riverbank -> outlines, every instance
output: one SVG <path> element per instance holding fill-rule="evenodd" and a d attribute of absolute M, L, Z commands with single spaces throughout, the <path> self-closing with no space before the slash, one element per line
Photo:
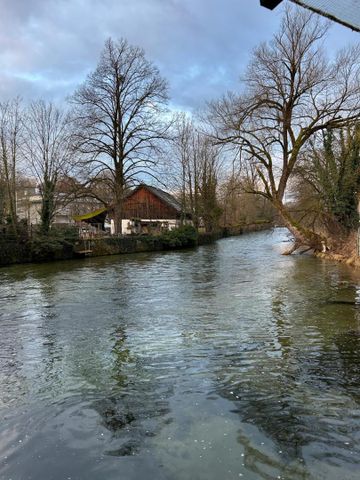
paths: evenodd
<path fill-rule="evenodd" d="M 193 236 L 188 232 L 184 235 L 175 235 L 171 232 L 158 236 L 137 236 L 107 237 L 78 240 L 71 242 L 67 240 L 32 241 L 24 241 L 17 243 L 13 241 L 7 242 L 0 239 L 0 266 L 5 266 L 13 264 L 36 263 L 42 263 L 80 258 L 135 253 L 172 250 L 195 247 L 212 243 L 221 238 L 240 235 L 247 233 L 270 229 L 273 225 L 269 222 L 258 222 L 229 228 L 225 228 L 213 233 L 198 233 Z"/>
<path fill-rule="evenodd" d="M 359 268 L 360 266 L 360 259 L 358 255 L 354 254 L 353 254 L 349 256 L 343 254 L 330 252 L 322 253 L 324 252 L 317 252 L 319 253 L 315 253 L 316 257 L 341 263 L 348 265 L 355 268 Z"/>
<path fill-rule="evenodd" d="M 184 237 L 172 239 L 172 235 L 150 236 L 138 236 L 108 237 L 79 241 L 75 248 L 75 256 L 79 256 L 96 257 L 101 256 L 157 251 L 174 250 L 210 244 L 222 238 L 241 235 L 247 233 L 270 229 L 273 225 L 268 222 L 261 222 L 229 228 L 225 228 L 213 233 L 199 233 L 193 238 Z"/>
<path fill-rule="evenodd" d="M 324 259 L 329 260 L 348 265 L 355 268 L 360 268 L 360 258 L 358 252 L 357 241 L 357 234 L 354 232 L 347 240 L 338 246 L 334 251 L 330 250 L 326 252 L 320 252 L 316 253 L 316 257 Z"/>
<path fill-rule="evenodd" d="M 336 253 L 332 253 L 326 252 L 327 253 L 319 252 L 315 254 L 316 257 L 328 260 L 335 261 L 339 263 L 343 263 L 356 268 L 360 267 L 360 258 L 354 256 L 348 257 L 341 254 Z"/>

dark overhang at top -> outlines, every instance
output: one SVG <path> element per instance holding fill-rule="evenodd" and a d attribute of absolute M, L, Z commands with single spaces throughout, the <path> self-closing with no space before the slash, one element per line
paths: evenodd
<path fill-rule="evenodd" d="M 260 2 L 261 6 L 265 7 L 271 10 L 272 10 L 282 2 L 282 0 L 260 0 Z"/>
<path fill-rule="evenodd" d="M 309 9 L 332 20 L 350 28 L 353 30 L 360 32 L 360 4 L 359 0 L 291 0 L 292 2 Z M 282 2 L 282 0 L 260 0 L 261 5 L 272 10 Z"/>

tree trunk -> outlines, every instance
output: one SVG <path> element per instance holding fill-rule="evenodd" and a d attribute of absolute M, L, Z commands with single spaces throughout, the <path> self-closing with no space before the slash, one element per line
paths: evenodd
<path fill-rule="evenodd" d="M 11 224 L 14 234 L 17 235 L 17 223 L 16 204 L 16 193 L 13 189 L 11 183 L 10 185 L 10 180 L 8 180 L 8 193 L 9 209 Z"/>
<path fill-rule="evenodd" d="M 122 233 L 123 206 L 124 196 L 123 176 L 121 172 L 119 166 L 116 171 L 115 186 L 115 195 L 114 218 L 114 229 L 116 235 L 121 235 Z"/>
<path fill-rule="evenodd" d="M 117 197 L 116 198 L 116 203 L 114 209 L 114 227 L 115 235 L 121 235 L 122 233 L 122 218 L 123 214 L 122 203 L 122 199 Z"/>
<path fill-rule="evenodd" d="M 286 226 L 293 235 L 295 240 L 294 247 L 289 253 L 291 253 L 301 246 L 307 246 L 317 251 L 321 251 L 323 249 L 324 241 L 326 245 L 326 239 L 313 231 L 302 226 L 293 218 L 284 205 L 281 201 L 277 200 L 273 201 L 273 203 L 278 212 L 280 217 Z"/>
<path fill-rule="evenodd" d="M 2 140 L 2 146 L 3 154 L 2 158 L 4 171 L 4 175 L 6 184 L 7 199 L 8 205 L 8 210 L 10 221 L 11 226 L 15 235 L 17 235 L 17 225 L 16 202 L 15 178 L 12 178 L 11 171 L 11 167 L 9 164 L 8 156 L 6 152 L 6 146 Z"/>
<path fill-rule="evenodd" d="M 55 208 L 55 185 L 52 181 L 46 180 L 48 181 L 44 181 L 42 195 L 41 218 L 41 230 L 44 235 L 48 235 L 51 225 L 54 214 Z"/>

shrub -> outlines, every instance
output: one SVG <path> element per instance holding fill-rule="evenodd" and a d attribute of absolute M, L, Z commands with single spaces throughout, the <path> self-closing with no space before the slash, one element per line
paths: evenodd
<path fill-rule="evenodd" d="M 197 231 L 194 227 L 189 225 L 185 225 L 176 229 L 167 231 L 162 234 L 159 238 L 165 248 L 178 248 L 191 247 L 196 246 L 198 237 Z"/>
<path fill-rule="evenodd" d="M 73 248 L 78 238 L 78 232 L 76 228 L 72 227 L 68 227 L 64 228 L 52 228 L 47 235 L 41 234 L 41 232 L 36 233 L 31 241 L 31 255 L 33 261 L 45 261 L 64 258 L 71 258 L 73 254 Z"/>

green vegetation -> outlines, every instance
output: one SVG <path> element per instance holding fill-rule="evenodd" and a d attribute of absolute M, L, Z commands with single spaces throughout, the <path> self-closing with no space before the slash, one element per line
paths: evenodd
<path fill-rule="evenodd" d="M 74 246 L 78 239 L 78 233 L 77 229 L 72 227 L 62 228 L 53 228 L 46 234 L 43 233 L 41 228 L 30 236 L 25 223 L 19 221 L 17 234 L 12 233 L 11 225 L 2 229 L 0 237 L 0 265 L 6 265 L 15 263 L 34 262 L 41 262 L 62 259 L 72 258 Z"/>
<path fill-rule="evenodd" d="M 33 237 L 30 241 L 30 246 L 31 258 L 35 261 L 45 261 L 66 258 L 72 258 L 74 245 L 78 239 L 78 232 L 76 228 L 72 227 L 65 228 L 52 228 L 46 235 L 41 230 L 33 236 Z"/>
<path fill-rule="evenodd" d="M 347 236 L 357 228 L 359 219 L 357 210 L 358 204 L 358 194 L 360 183 L 360 125 L 345 129 L 327 130 L 317 141 L 312 143 L 310 151 L 304 158 L 297 170 L 296 197 L 293 207 L 294 215 L 300 223 L 323 233 L 331 245 L 346 240 Z"/>
<path fill-rule="evenodd" d="M 166 248 L 180 248 L 191 247 L 196 246 L 198 237 L 197 231 L 194 227 L 189 225 L 185 225 L 176 229 L 165 232 L 158 237 L 165 249 Z"/>
<path fill-rule="evenodd" d="M 360 162 L 360 129 L 358 124 L 353 131 L 349 129 L 345 131 L 334 132 L 330 131 L 324 136 L 324 150 L 322 155 L 316 155 L 314 159 L 314 173 L 318 188 L 319 193 L 324 205 L 324 210 L 328 212 L 334 219 L 340 225 L 347 230 L 356 227 L 358 222 L 357 203 L 356 195 L 360 184 L 360 176 L 359 172 Z"/>

